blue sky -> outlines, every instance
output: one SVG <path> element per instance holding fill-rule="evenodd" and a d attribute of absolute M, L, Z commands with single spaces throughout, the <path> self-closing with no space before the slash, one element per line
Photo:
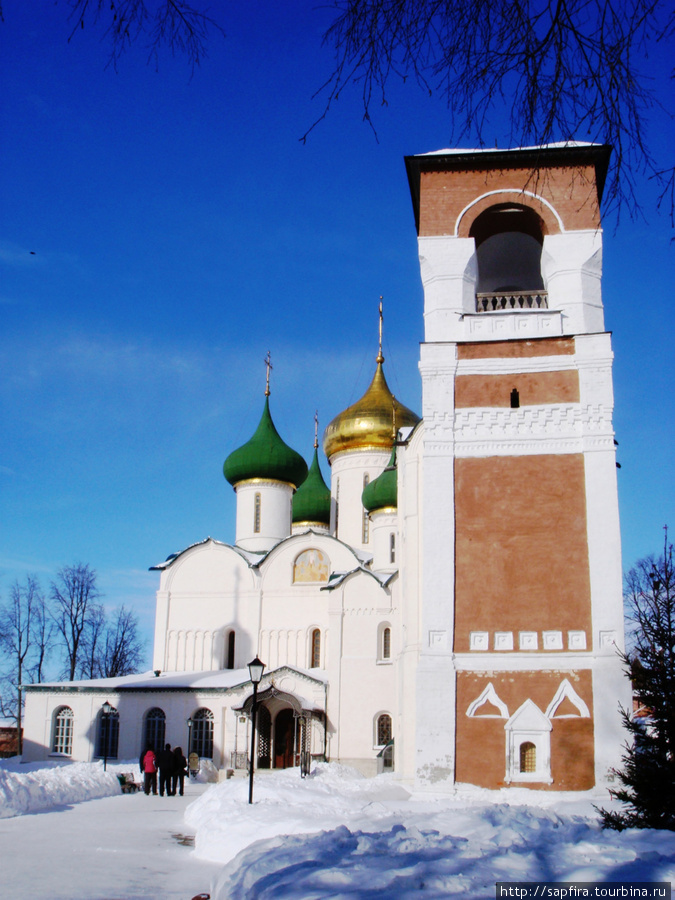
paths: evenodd
<path fill-rule="evenodd" d="M 213 36 L 208 57 L 192 77 L 186 60 L 163 53 L 156 72 L 142 46 L 133 47 L 115 70 L 107 65 L 107 48 L 93 29 L 71 34 L 66 5 L 9 0 L 0 29 L 0 417 L 0 596 L 6 597 L 12 581 L 34 572 L 46 587 L 61 566 L 83 561 L 96 568 L 107 605 L 132 604 L 147 631 L 152 627 L 157 576 L 148 567 L 207 535 L 226 541 L 234 538 L 234 494 L 222 475 L 222 461 L 253 432 L 262 411 L 266 352 L 273 353 L 271 411 L 282 437 L 310 460 L 315 408 L 323 425 L 362 394 L 372 374 L 377 347 L 377 304 L 385 296 L 385 372 L 397 397 L 419 411 L 418 346 L 423 337 L 422 300 L 414 223 L 403 157 L 451 146 L 451 127 L 443 101 L 428 97 L 411 83 L 393 85 L 389 104 L 376 115 L 377 141 L 363 120 L 358 89 L 346 92 L 304 145 L 299 139 L 323 111 L 322 100 L 312 96 L 331 72 L 331 54 L 320 42 L 331 13 L 308 2 L 227 4 L 224 39 Z M 606 224 L 603 292 L 607 329 L 613 331 L 619 482 L 625 567 L 662 544 L 662 525 L 674 526 L 673 265 L 670 221 L 654 210 L 654 185 L 643 180 L 646 220 Z M 672 122 L 660 116 L 652 138 L 657 149 L 673 143 Z M 508 123 L 495 122 L 494 137 L 504 147 Z"/>

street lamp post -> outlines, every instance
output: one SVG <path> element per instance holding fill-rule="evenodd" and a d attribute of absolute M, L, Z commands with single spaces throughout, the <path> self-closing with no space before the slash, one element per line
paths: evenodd
<path fill-rule="evenodd" d="M 189 759 L 191 751 L 191 735 L 192 731 L 193 721 L 192 717 L 188 717 L 186 723 L 188 728 L 188 732 L 187 755 Z"/>
<path fill-rule="evenodd" d="M 105 701 L 102 705 L 102 716 L 104 724 L 103 732 L 104 740 L 104 771 L 107 771 L 108 743 L 109 745 L 109 717 L 113 708 L 109 702 Z"/>
<path fill-rule="evenodd" d="M 248 664 L 250 677 L 253 687 L 253 695 L 251 719 L 251 748 L 249 772 L 249 804 L 252 804 L 255 751 L 255 737 L 257 709 L 257 690 L 263 674 L 265 664 L 257 657 Z"/>

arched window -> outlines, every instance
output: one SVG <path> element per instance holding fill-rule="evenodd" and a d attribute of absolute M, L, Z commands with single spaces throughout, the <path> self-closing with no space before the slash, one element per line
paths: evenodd
<path fill-rule="evenodd" d="M 227 651 L 226 664 L 225 668 L 230 670 L 235 668 L 235 631 L 233 629 L 229 631 L 227 638 Z"/>
<path fill-rule="evenodd" d="M 165 743 L 165 727 L 166 719 L 164 711 L 160 708 L 152 708 L 147 713 L 145 718 L 144 739 L 144 745 L 143 749 L 149 747 L 155 750 L 159 750 L 163 748 Z"/>
<path fill-rule="evenodd" d="M 377 746 L 385 746 L 392 738 L 392 720 L 389 714 L 384 713 L 377 718 L 376 727 L 376 742 Z"/>
<path fill-rule="evenodd" d="M 96 756 L 101 758 L 116 759 L 118 755 L 119 731 L 119 714 L 117 710 L 113 708 L 107 715 L 101 711 L 97 718 L 97 747 Z"/>
<path fill-rule="evenodd" d="M 382 659 L 391 659 L 391 631 L 390 627 L 385 627 L 382 632 Z"/>
<path fill-rule="evenodd" d="M 72 748 L 74 715 L 71 708 L 66 706 L 60 706 L 54 714 L 53 725 L 52 752 L 71 756 Z"/>
<path fill-rule="evenodd" d="M 311 636 L 310 659 L 310 668 L 320 668 L 320 663 L 321 634 L 320 629 L 313 629 Z"/>
<path fill-rule="evenodd" d="M 206 708 L 201 708 L 192 716 L 192 722 L 190 746 L 190 752 L 195 752 L 200 758 L 213 759 L 213 745 L 214 717 L 212 712 Z"/>
<path fill-rule="evenodd" d="M 362 543 L 369 543 L 369 512 L 364 508 L 362 514 Z M 363 477 L 363 491 L 369 483 L 369 476 L 366 472 Z"/>
<path fill-rule="evenodd" d="M 261 529 L 261 494 L 257 491 L 254 496 L 254 533 L 260 533 Z"/>
<path fill-rule="evenodd" d="M 377 635 L 377 660 L 380 662 L 391 660 L 391 641 L 392 633 L 389 623 L 379 623 Z"/>
<path fill-rule="evenodd" d="M 396 562 L 396 538 L 395 533 L 391 532 L 390 535 L 390 563 L 392 564 Z"/>
<path fill-rule="evenodd" d="M 527 741 L 521 744 L 519 750 L 519 755 L 520 759 L 519 764 L 519 771 L 522 773 L 532 773 L 536 772 L 536 747 L 534 743 Z"/>

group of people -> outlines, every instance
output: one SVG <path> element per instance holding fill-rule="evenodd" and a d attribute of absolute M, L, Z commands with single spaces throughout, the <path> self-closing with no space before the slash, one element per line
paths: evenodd
<path fill-rule="evenodd" d="M 159 771 L 159 794 L 163 797 L 166 790 L 167 796 L 175 796 L 178 787 L 181 797 L 184 793 L 184 782 L 188 764 L 181 748 L 177 746 L 172 752 L 171 745 L 167 743 L 164 749 L 155 754 L 153 747 L 147 747 L 142 753 L 139 760 L 140 770 L 144 777 L 144 791 L 146 795 L 158 793 L 158 782 L 157 775 Z"/>

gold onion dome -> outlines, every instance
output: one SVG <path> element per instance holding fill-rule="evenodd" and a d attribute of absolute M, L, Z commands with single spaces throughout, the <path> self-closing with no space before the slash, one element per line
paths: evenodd
<path fill-rule="evenodd" d="M 359 449 L 391 449 L 394 441 L 394 429 L 415 425 L 421 420 L 416 414 L 396 400 L 389 389 L 383 371 L 384 358 L 380 352 L 377 358 L 377 366 L 372 382 L 361 399 L 333 419 L 324 431 L 323 446 L 326 457 L 330 460 L 336 453 Z"/>

